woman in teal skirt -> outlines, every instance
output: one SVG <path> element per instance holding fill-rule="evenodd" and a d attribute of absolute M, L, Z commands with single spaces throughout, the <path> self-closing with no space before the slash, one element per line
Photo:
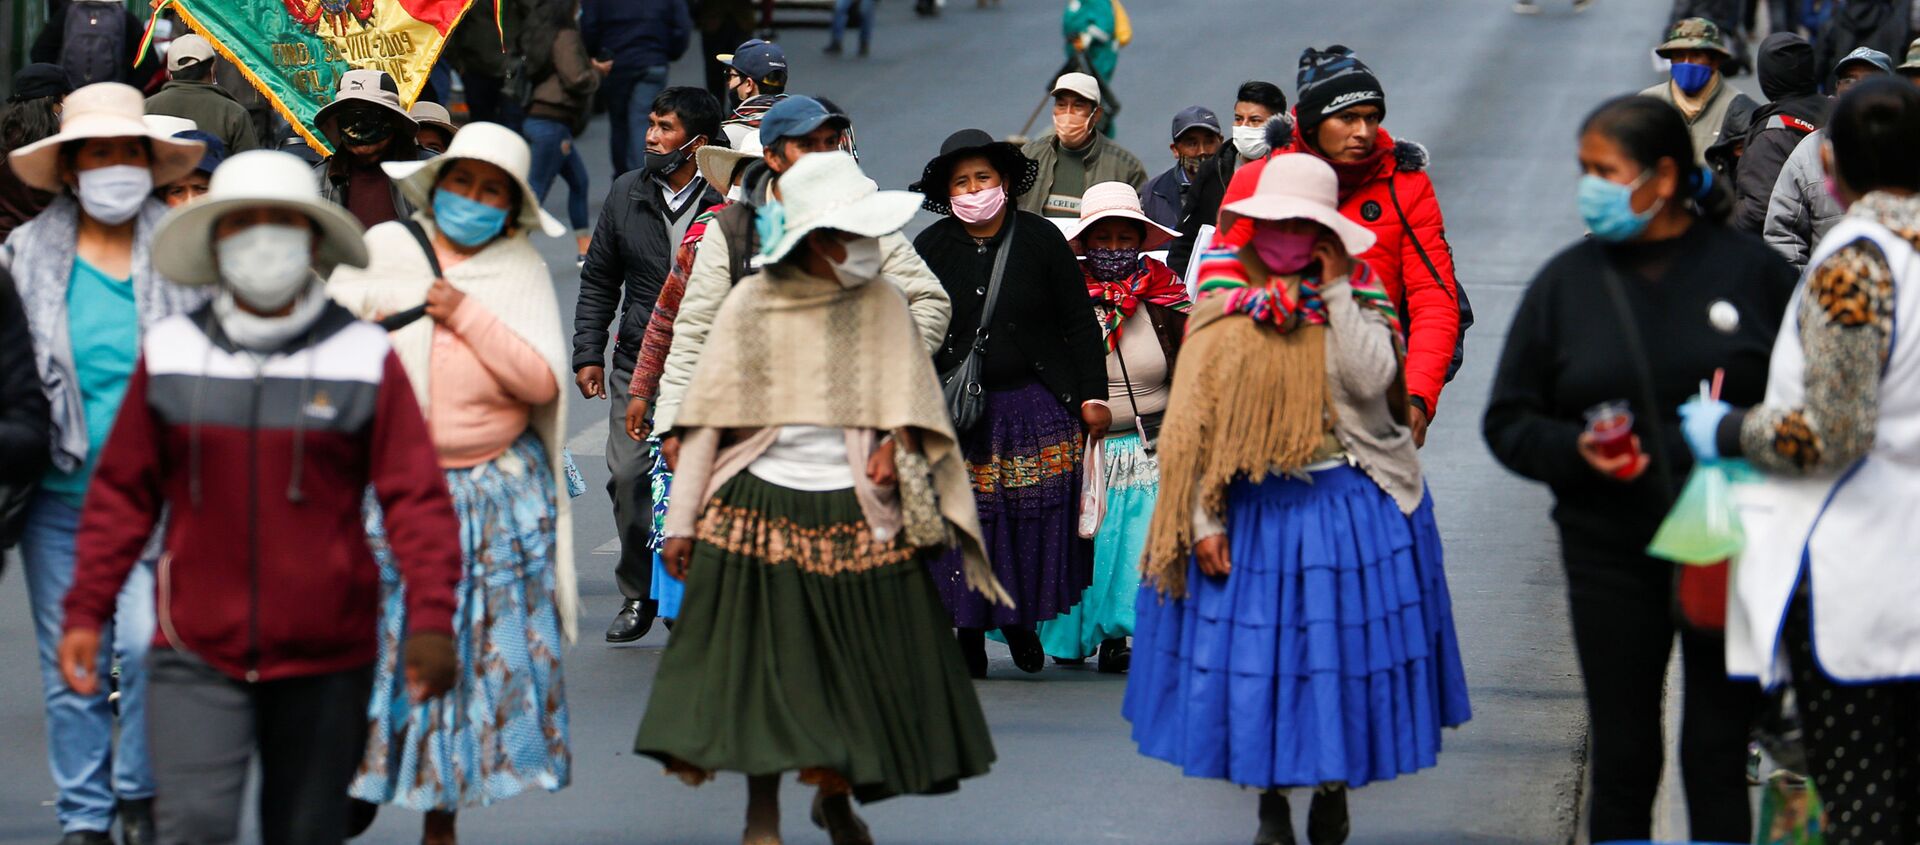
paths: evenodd
<path fill-rule="evenodd" d="M 693 785 L 729 770 L 749 776 L 745 843 L 780 843 L 778 779 L 791 770 L 817 789 L 811 815 L 837 845 L 873 841 L 851 802 L 953 791 L 962 779 L 985 773 L 995 757 L 986 724 L 925 560 L 955 539 L 963 550 L 968 583 L 994 600 L 1008 601 L 985 562 L 970 484 L 934 374 L 901 293 L 878 279 L 880 236 L 895 232 L 913 216 L 919 196 L 878 190 L 848 154 L 809 154 L 781 177 L 785 227 L 767 239 L 764 269 L 738 283 L 721 309 L 676 421 L 683 437 L 666 525 L 664 563 L 686 583 L 681 616 L 669 639 L 634 746 Z"/>
<path fill-rule="evenodd" d="M 1137 194 L 1125 182 L 1095 184 L 1083 196 L 1079 221 L 1065 235 L 1081 257 L 1089 297 L 1105 336 L 1112 426 L 1102 443 L 1105 507 L 1094 538 L 1094 580 L 1075 608 L 1037 626 L 1045 652 L 1062 662 L 1077 662 L 1097 652 L 1099 672 L 1126 672 L 1131 659 L 1127 639 L 1133 633 L 1142 557 L 1159 487 L 1155 442 L 1167 407 L 1171 381 L 1190 306 L 1185 288 L 1165 263 L 1141 253 L 1162 248 L 1179 234 L 1153 222 L 1144 214 Z"/>

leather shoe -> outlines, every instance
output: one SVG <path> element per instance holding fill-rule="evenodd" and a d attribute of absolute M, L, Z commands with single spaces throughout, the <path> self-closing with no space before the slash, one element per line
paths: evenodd
<path fill-rule="evenodd" d="M 658 614 L 658 602 L 654 600 L 634 600 L 630 599 L 625 601 L 607 631 L 606 640 L 611 643 L 630 643 L 641 639 L 649 633 Z"/>
<path fill-rule="evenodd" d="M 108 832 L 88 830 L 78 830 L 66 832 L 58 842 L 58 845 L 113 845 L 113 841 Z"/>
<path fill-rule="evenodd" d="M 1097 671 L 1101 673 L 1118 674 L 1128 673 L 1130 666 L 1131 650 L 1126 638 L 1115 638 L 1102 641 L 1098 650 Z"/>
<path fill-rule="evenodd" d="M 153 798 L 123 799 L 118 802 L 117 814 L 121 825 L 121 837 L 123 845 L 155 845 L 158 841 L 153 815 Z"/>
<path fill-rule="evenodd" d="M 1330 789 L 1316 790 L 1310 803 L 1307 831 L 1307 837 L 1310 845 L 1344 845 L 1350 833 L 1350 820 L 1347 803 L 1347 790 L 1343 786 Z"/>
<path fill-rule="evenodd" d="M 1043 670 L 1046 658 L 1043 647 L 1035 631 L 1031 628 L 1003 627 L 1001 631 L 1017 668 L 1028 673 L 1036 673 Z"/>
<path fill-rule="evenodd" d="M 1259 801 L 1259 826 L 1254 845 L 1296 845 L 1296 839 L 1292 824 L 1288 797 L 1283 790 L 1269 789 L 1261 793 Z"/>

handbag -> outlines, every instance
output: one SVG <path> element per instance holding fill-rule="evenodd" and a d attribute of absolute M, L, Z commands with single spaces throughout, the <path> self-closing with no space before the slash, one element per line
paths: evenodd
<path fill-rule="evenodd" d="M 961 363 L 943 375 L 943 397 L 957 433 L 964 433 L 977 425 L 984 414 L 985 398 L 981 380 L 984 367 L 984 352 L 1015 233 L 1015 225 L 1019 215 L 1015 212 L 1007 215 L 1005 234 L 996 250 L 985 301 L 972 344 Z"/>
<path fill-rule="evenodd" d="M 938 496 L 934 486 L 930 462 L 920 450 L 908 447 L 907 442 L 896 433 L 894 458 L 902 515 L 902 536 L 911 547 L 923 549 L 954 546 L 952 530 L 939 510 Z"/>
<path fill-rule="evenodd" d="M 1077 534 L 1081 539 L 1094 539 L 1105 516 L 1107 492 L 1104 443 L 1088 437 L 1084 442 L 1082 470 L 1082 487 L 1079 500 Z"/>
<path fill-rule="evenodd" d="M 1675 500 L 1676 484 L 1670 467 L 1658 410 L 1660 406 L 1653 390 L 1653 380 L 1644 345 L 1629 304 L 1619 270 L 1603 260 L 1603 280 L 1622 329 L 1621 336 L 1639 385 L 1642 418 L 1651 422 L 1643 430 L 1652 448 L 1651 469 L 1657 474 L 1659 493 L 1670 509 Z M 1696 631 L 1706 633 L 1724 633 L 1728 596 L 1729 563 L 1723 560 L 1717 563 L 1676 566 L 1672 592 L 1673 614 L 1679 621 Z"/>

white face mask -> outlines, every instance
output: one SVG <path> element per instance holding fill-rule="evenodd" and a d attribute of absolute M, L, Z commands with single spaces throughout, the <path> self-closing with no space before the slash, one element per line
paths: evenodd
<path fill-rule="evenodd" d="M 828 260 L 835 275 L 844 288 L 853 288 L 872 280 L 879 275 L 883 261 L 883 255 L 878 238 L 858 237 L 841 242 L 846 254 L 845 260 L 838 261 Z"/>
<path fill-rule="evenodd" d="M 1241 125 L 1233 128 L 1233 140 L 1238 154 L 1248 160 L 1261 158 L 1269 152 L 1269 146 L 1266 137 L 1266 126 Z"/>
<path fill-rule="evenodd" d="M 216 246 L 217 263 L 222 281 L 247 305 L 259 311 L 273 312 L 285 307 L 306 287 L 311 276 L 312 232 L 308 227 L 264 224 L 250 227 L 220 240 Z"/>
<path fill-rule="evenodd" d="M 152 173 L 147 167 L 132 165 L 113 165 L 79 172 L 77 176 L 79 201 L 87 215 L 98 222 L 113 226 L 125 223 L 136 215 L 153 190 Z"/>

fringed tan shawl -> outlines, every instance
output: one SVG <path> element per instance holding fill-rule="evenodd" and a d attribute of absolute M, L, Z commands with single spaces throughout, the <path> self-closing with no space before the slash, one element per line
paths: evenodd
<path fill-rule="evenodd" d="M 1271 471 L 1304 467 L 1325 444 L 1336 414 L 1329 394 L 1326 358 L 1327 326 L 1310 324 L 1282 334 L 1243 316 L 1223 312 L 1224 297 L 1205 297 L 1194 308 L 1181 354 L 1183 366 L 1176 371 L 1159 444 L 1160 484 L 1142 572 L 1164 595 L 1184 596 L 1188 558 L 1193 545 L 1195 504 L 1216 516 L 1224 513 L 1227 486 L 1238 476 L 1261 478 Z"/>
<path fill-rule="evenodd" d="M 778 265 L 742 280 L 725 301 L 715 320 L 675 422 L 676 429 L 760 429 L 791 424 L 886 431 L 915 428 L 932 469 L 941 513 L 959 533 L 968 587 L 1010 607 L 1012 599 L 995 579 L 986 559 L 973 492 L 932 364 L 903 294 L 894 285 L 869 283 L 850 288 Z M 712 451 L 683 452 L 674 490 L 673 512 L 705 507 L 707 491 L 679 482 L 688 477 L 708 478 L 711 467 L 685 467 L 686 460 L 709 460 Z"/>

